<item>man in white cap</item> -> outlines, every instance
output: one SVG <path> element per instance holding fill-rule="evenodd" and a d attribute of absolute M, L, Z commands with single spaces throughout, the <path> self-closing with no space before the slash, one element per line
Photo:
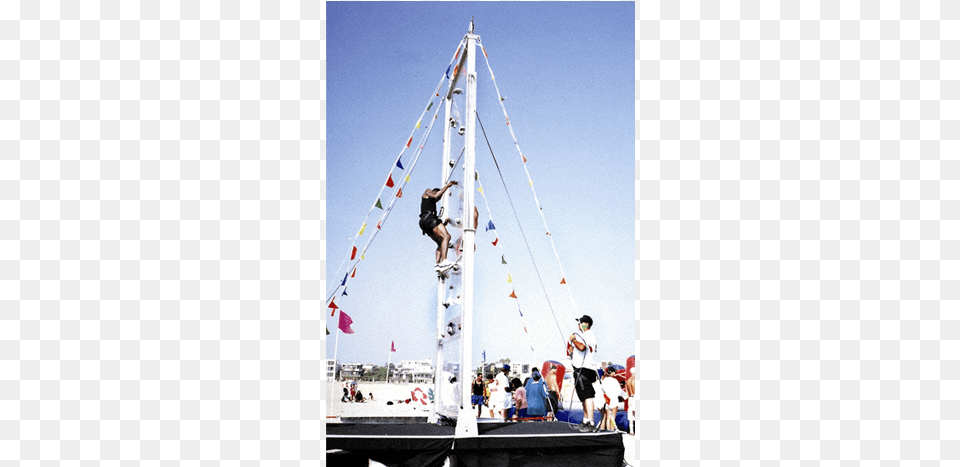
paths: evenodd
<path fill-rule="evenodd" d="M 580 432 L 586 432 L 595 431 L 596 429 L 593 419 L 594 415 L 594 403 L 595 391 L 593 385 L 598 376 L 595 366 L 593 355 L 597 347 L 596 339 L 591 329 L 593 321 L 589 315 L 584 315 L 578 320 L 579 326 L 579 331 L 572 334 L 568 341 L 568 355 L 572 356 L 572 362 L 574 369 L 573 378 L 577 395 L 583 405 L 583 421 L 580 425 Z"/>

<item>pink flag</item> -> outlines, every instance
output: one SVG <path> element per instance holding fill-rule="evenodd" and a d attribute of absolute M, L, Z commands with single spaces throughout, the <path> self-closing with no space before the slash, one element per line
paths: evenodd
<path fill-rule="evenodd" d="M 396 350 L 394 346 L 394 342 L 392 340 L 391 343 L 391 352 L 396 352 Z"/>
<path fill-rule="evenodd" d="M 353 334 L 354 332 L 350 326 L 353 322 L 351 318 L 345 313 L 341 309 L 340 313 L 339 324 L 339 329 L 343 332 L 347 334 Z"/>

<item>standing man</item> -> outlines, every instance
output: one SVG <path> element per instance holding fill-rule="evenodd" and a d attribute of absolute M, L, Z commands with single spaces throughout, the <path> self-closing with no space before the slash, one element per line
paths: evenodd
<path fill-rule="evenodd" d="M 475 379 L 472 384 L 472 405 L 478 410 L 477 417 L 480 417 L 483 404 L 484 394 L 484 389 L 485 389 L 481 373 L 478 373 Z"/>
<path fill-rule="evenodd" d="M 581 401 L 584 410 L 583 421 L 580 426 L 580 432 L 587 432 L 595 431 L 595 425 L 593 420 L 595 391 L 593 385 L 597 378 L 594 360 L 594 353 L 597 348 L 597 342 L 592 330 L 593 319 L 588 315 L 584 315 L 578 320 L 580 331 L 572 334 L 568 340 L 568 355 L 572 355 L 572 363 L 574 367 L 574 373 L 573 378 L 577 395 Z"/>
<path fill-rule="evenodd" d="M 547 418 L 551 420 L 555 419 L 555 415 L 559 412 L 560 404 L 560 390 L 557 378 L 557 367 L 555 363 L 550 363 L 544 378 L 546 388 L 548 397 L 547 402 Z"/>
<path fill-rule="evenodd" d="M 439 273 L 451 265 L 447 260 L 447 251 L 451 238 L 444 224 L 437 215 L 437 204 L 449 187 L 458 183 L 455 181 L 451 180 L 442 188 L 426 189 L 422 196 L 419 220 L 419 225 L 423 233 L 428 236 L 437 243 L 436 259 L 437 265 L 435 267 Z"/>

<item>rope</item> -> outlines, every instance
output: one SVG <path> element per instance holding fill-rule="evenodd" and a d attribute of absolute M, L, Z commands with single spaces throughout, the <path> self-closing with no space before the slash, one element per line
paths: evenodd
<path fill-rule="evenodd" d="M 539 201 L 535 190 L 533 186 L 533 182 L 526 164 L 526 159 L 523 155 L 516 137 L 504 104 L 504 99 L 501 94 L 498 87 L 486 52 L 481 44 L 481 48 L 496 91 L 500 105 L 513 141 L 523 163 L 524 170 L 527 176 L 535 202 L 542 219 L 548 237 L 550 237 L 550 243 L 556 258 L 561 273 L 562 281 L 566 284 L 565 273 L 563 267 L 547 222 L 543 213 L 543 209 Z M 567 290 L 576 316 L 580 315 L 579 311 L 571 289 L 568 284 Z"/>
<path fill-rule="evenodd" d="M 478 113 L 476 113 L 477 120 L 480 125 L 483 134 L 498 172 L 517 222 L 527 250 L 542 288 L 551 313 L 554 319 L 561 337 L 566 346 L 566 341 L 563 337 L 563 332 L 560 326 L 546 290 L 545 285 L 534 258 L 527 238 L 521 224 L 513 202 L 506 184 L 503 178 L 502 172 L 496 159 L 488 138 L 486 134 Z"/>

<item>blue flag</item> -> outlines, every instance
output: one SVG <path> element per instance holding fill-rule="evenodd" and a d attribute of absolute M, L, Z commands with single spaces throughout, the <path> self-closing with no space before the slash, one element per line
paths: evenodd
<path fill-rule="evenodd" d="M 494 230 L 495 230 L 495 227 L 492 221 L 493 220 L 489 220 L 487 225 L 485 231 Z"/>
<path fill-rule="evenodd" d="M 341 286 L 345 286 L 345 284 L 347 280 L 349 273 L 350 272 L 347 272 L 342 282 Z"/>
<path fill-rule="evenodd" d="M 398 159 L 396 165 L 399 169 L 404 170 L 404 168 L 401 163 L 401 161 L 402 160 Z"/>
<path fill-rule="evenodd" d="M 483 351 L 482 354 L 482 359 L 485 363 L 485 351 Z"/>

